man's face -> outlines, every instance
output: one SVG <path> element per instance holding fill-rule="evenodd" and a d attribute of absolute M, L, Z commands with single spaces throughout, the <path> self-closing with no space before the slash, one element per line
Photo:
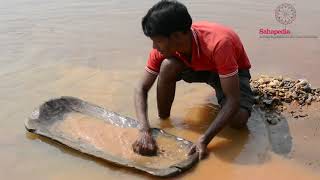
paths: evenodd
<path fill-rule="evenodd" d="M 153 42 L 153 48 L 158 50 L 160 53 L 166 57 L 170 57 L 177 51 L 175 45 L 176 44 L 173 38 L 162 36 L 153 36 L 155 37 L 151 37 L 151 39 Z"/>

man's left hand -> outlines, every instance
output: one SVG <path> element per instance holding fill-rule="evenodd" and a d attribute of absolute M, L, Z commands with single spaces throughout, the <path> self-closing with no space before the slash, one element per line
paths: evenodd
<path fill-rule="evenodd" d="M 202 138 L 198 138 L 200 139 L 194 144 L 193 145 L 190 150 L 189 149 L 188 155 L 191 155 L 195 153 L 196 151 L 199 155 L 199 160 L 200 160 L 204 159 L 207 155 L 207 145 L 200 140 Z"/>

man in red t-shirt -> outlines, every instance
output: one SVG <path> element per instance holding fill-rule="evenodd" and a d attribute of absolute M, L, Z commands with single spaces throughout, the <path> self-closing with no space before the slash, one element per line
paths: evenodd
<path fill-rule="evenodd" d="M 143 18 L 142 23 L 144 34 L 150 38 L 153 42 L 153 48 L 150 53 L 145 72 L 139 84 L 135 90 L 135 105 L 137 117 L 141 124 L 140 130 L 141 132 L 139 139 L 133 143 L 133 147 L 134 151 L 144 155 L 151 155 L 157 153 L 157 146 L 151 134 L 147 114 L 147 96 L 150 89 L 158 76 L 157 87 L 157 100 L 159 117 L 164 119 L 169 117 L 172 103 L 174 99 L 176 85 L 176 81 L 183 80 L 190 83 L 195 82 L 200 82 L 207 83 L 215 89 L 217 98 L 221 108 L 216 118 L 202 136 L 198 140 L 190 150 L 190 154 L 198 151 L 200 160 L 206 154 L 207 146 L 214 136 L 223 129 L 226 125 L 230 125 L 234 127 L 240 127 L 245 126 L 250 116 L 251 110 L 253 103 L 253 97 L 249 82 L 251 77 L 249 71 L 251 66 L 249 60 L 242 44 L 236 33 L 230 29 L 219 24 L 206 22 L 200 22 L 192 23 L 192 19 L 184 5 L 176 1 L 162 0 L 153 6 Z"/>

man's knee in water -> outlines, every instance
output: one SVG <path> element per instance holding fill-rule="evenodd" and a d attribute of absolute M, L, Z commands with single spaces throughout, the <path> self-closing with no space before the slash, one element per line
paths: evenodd
<path fill-rule="evenodd" d="M 165 59 L 161 64 L 159 75 L 158 83 L 165 83 L 168 81 L 176 81 L 176 80 L 178 73 L 182 71 L 185 67 L 185 66 L 183 63 L 176 59 L 172 58 L 173 59 Z"/>
<path fill-rule="evenodd" d="M 174 59 L 165 59 L 162 63 L 160 69 L 157 85 L 158 111 L 159 116 L 161 119 L 165 119 L 169 117 L 170 116 L 170 112 L 173 99 L 173 97 L 168 97 L 166 93 L 164 92 L 170 92 L 175 91 L 175 85 L 177 77 L 177 74 L 183 70 L 184 66 L 182 62 L 178 60 Z M 161 103 L 158 102 L 161 101 Z"/>
<path fill-rule="evenodd" d="M 236 129 L 242 129 L 247 127 L 247 123 L 250 116 L 250 114 L 247 109 L 240 108 L 240 109 L 233 118 L 230 124 L 230 127 Z"/>

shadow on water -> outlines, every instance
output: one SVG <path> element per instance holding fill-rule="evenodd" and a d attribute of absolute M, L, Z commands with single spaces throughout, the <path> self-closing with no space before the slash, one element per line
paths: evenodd
<path fill-rule="evenodd" d="M 265 118 L 264 118 L 269 134 L 268 132 L 268 137 L 270 142 L 272 151 L 277 154 L 280 155 L 286 156 L 291 152 L 292 148 L 292 137 L 290 133 L 290 130 L 288 122 L 284 115 L 280 114 L 278 114 L 275 112 L 265 112 L 261 111 Z M 276 123 L 272 125 L 267 122 L 266 119 L 266 114 L 270 119 L 270 115 L 276 122 Z"/>

